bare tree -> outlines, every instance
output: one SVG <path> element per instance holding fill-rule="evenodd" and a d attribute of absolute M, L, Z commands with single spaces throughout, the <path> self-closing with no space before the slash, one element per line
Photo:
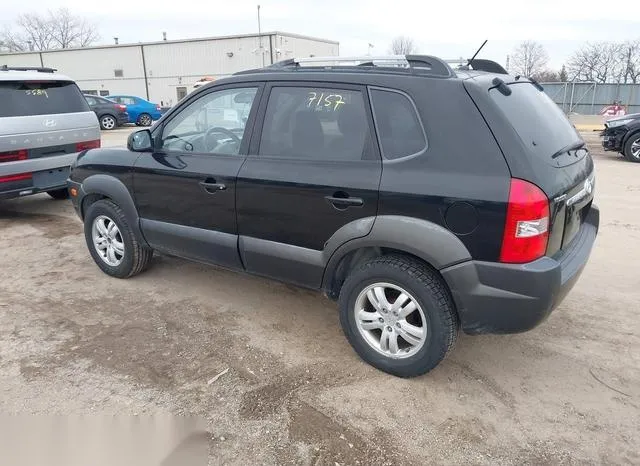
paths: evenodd
<path fill-rule="evenodd" d="M 531 76 L 530 77 L 541 83 L 546 83 L 557 82 L 561 81 L 560 73 L 547 69 L 545 69 Z"/>
<path fill-rule="evenodd" d="M 534 41 L 525 41 L 515 48 L 511 60 L 511 69 L 517 74 L 528 77 L 532 77 L 545 71 L 549 58 L 548 54 L 542 45 Z"/>
<path fill-rule="evenodd" d="M 588 43 L 573 54 L 568 63 L 568 75 L 571 81 L 590 81 L 599 83 L 614 82 L 620 82 L 623 74 L 621 67 L 621 48 L 620 44 L 605 42 L 599 42 L 597 43 Z"/>
<path fill-rule="evenodd" d="M 13 26 L 6 29 L 0 33 L 0 45 L 7 51 L 47 50 L 74 47 L 82 47 L 92 44 L 99 38 L 95 26 L 86 19 L 72 14 L 67 8 L 61 8 L 54 11 L 49 10 L 46 14 L 28 13 L 20 15 Z"/>
<path fill-rule="evenodd" d="M 562 82 L 567 82 L 568 80 L 568 74 L 566 68 L 566 67 L 563 63 L 561 70 L 559 74 L 559 81 Z"/>
<path fill-rule="evenodd" d="M 89 45 L 98 39 L 98 35 L 94 25 L 84 18 L 72 15 L 68 9 L 61 8 L 53 12 L 50 12 L 51 20 L 51 34 L 54 42 L 57 48 L 84 47 Z"/>
<path fill-rule="evenodd" d="M 391 43 L 390 50 L 391 54 L 396 55 L 405 55 L 415 53 L 417 49 L 412 38 L 405 36 L 398 36 L 393 39 Z"/>
<path fill-rule="evenodd" d="M 640 82 L 640 38 L 639 40 L 624 42 L 626 43 L 620 45 L 619 53 L 621 81 L 625 83 L 632 83 L 636 84 Z"/>

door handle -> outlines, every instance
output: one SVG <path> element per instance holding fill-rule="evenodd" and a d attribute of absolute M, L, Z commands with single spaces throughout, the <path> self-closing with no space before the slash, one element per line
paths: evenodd
<path fill-rule="evenodd" d="M 207 179 L 207 180 L 199 182 L 199 183 L 203 188 L 204 190 L 210 194 L 214 194 L 219 191 L 225 190 L 226 189 L 226 185 L 221 183 L 216 183 L 215 180 L 211 180 Z"/>
<path fill-rule="evenodd" d="M 331 196 L 325 196 L 325 199 L 337 209 L 342 210 L 352 206 L 355 207 L 361 207 L 364 205 L 364 201 L 362 198 L 350 197 L 344 193 L 338 192 Z"/>

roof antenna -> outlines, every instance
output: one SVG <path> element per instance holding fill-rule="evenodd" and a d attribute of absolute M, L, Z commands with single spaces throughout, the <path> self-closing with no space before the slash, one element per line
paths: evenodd
<path fill-rule="evenodd" d="M 489 40 L 485 40 L 472 57 L 473 58 L 468 59 L 467 66 L 467 70 L 470 65 L 471 65 L 473 61 L 483 48 L 486 44 L 488 41 Z"/>

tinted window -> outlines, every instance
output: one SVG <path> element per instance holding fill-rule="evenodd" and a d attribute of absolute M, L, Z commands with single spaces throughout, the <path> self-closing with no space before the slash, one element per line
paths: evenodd
<path fill-rule="evenodd" d="M 396 92 L 377 90 L 372 90 L 371 93 L 378 134 L 383 155 L 387 159 L 395 159 L 415 154 L 426 149 L 427 144 L 423 128 L 414 106 L 410 100 L 404 95 Z"/>
<path fill-rule="evenodd" d="M 44 82 L 24 82 L 0 81 L 0 117 L 58 114 L 90 111 L 87 102 L 75 83 L 62 81 Z"/>
<path fill-rule="evenodd" d="M 211 92 L 200 97 L 182 109 L 164 128 L 162 146 L 165 151 L 193 152 L 227 154 L 239 154 L 241 140 L 244 136 L 245 127 L 257 90 L 256 88 L 238 88 Z"/>
<path fill-rule="evenodd" d="M 365 148 L 369 139 L 369 126 L 362 93 L 358 91 L 330 88 L 274 87 L 270 93 L 259 150 L 260 155 L 306 159 L 349 160 L 362 160 L 366 152 Z"/>
<path fill-rule="evenodd" d="M 91 105 L 97 105 L 98 101 L 94 98 L 93 97 L 85 96 L 85 98 L 88 104 Z"/>
<path fill-rule="evenodd" d="M 558 151 L 581 141 L 580 136 L 561 110 L 544 92 L 539 90 L 528 82 L 524 82 L 509 85 L 512 94 L 505 96 L 496 89 L 491 89 L 489 94 L 494 102 L 498 105 L 526 146 L 536 155 L 549 158 Z"/>

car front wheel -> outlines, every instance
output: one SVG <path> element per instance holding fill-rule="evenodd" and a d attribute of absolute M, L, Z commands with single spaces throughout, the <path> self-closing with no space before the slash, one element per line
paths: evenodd
<path fill-rule="evenodd" d="M 120 207 L 111 201 L 106 199 L 97 201 L 88 208 L 85 217 L 84 229 L 86 242 L 92 257 L 100 269 L 108 275 L 118 278 L 129 278 L 141 272 L 147 268 L 153 255 L 153 250 L 143 247 L 137 240 L 134 233 L 130 227 L 124 214 Z"/>
<path fill-rule="evenodd" d="M 441 277 L 427 265 L 413 258 L 401 256 L 382 256 L 364 263 L 350 274 L 342 287 L 339 300 L 341 325 L 349 342 L 362 359 L 380 370 L 401 377 L 412 377 L 426 373 L 438 365 L 453 347 L 458 334 L 458 320 L 454 305 L 447 288 Z"/>
<path fill-rule="evenodd" d="M 632 135 L 626 143 L 624 149 L 624 155 L 626 159 L 632 162 L 640 163 L 640 133 L 635 133 L 637 134 Z"/>

